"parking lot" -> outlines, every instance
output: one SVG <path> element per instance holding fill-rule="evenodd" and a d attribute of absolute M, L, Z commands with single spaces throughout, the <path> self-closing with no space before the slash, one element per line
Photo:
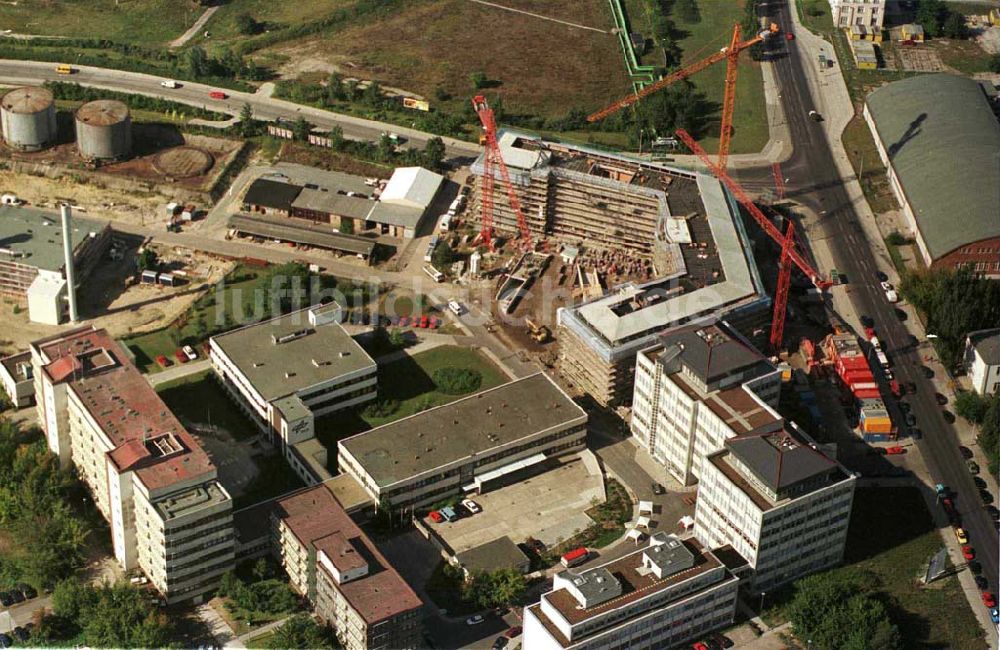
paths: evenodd
<path fill-rule="evenodd" d="M 595 499 L 602 503 L 605 499 L 604 482 L 595 457 L 588 450 L 563 462 L 552 461 L 553 466 L 543 472 L 475 497 L 475 502 L 483 508 L 481 513 L 440 524 L 430 523 L 431 528 L 456 554 L 506 535 L 517 544 L 532 536 L 548 545 L 552 545 L 589 526 L 593 521 L 584 512 L 592 506 Z"/>

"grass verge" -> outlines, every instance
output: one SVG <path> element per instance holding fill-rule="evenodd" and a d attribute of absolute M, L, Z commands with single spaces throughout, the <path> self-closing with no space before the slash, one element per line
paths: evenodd
<path fill-rule="evenodd" d="M 868 202 L 873 212 L 877 214 L 900 208 L 890 186 L 886 172 L 867 123 L 862 117 L 855 116 L 847 125 L 842 135 L 842 143 Z"/>

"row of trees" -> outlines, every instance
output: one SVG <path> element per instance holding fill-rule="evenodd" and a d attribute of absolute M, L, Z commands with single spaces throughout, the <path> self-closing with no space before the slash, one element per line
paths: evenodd
<path fill-rule="evenodd" d="M 61 645 L 70 640 L 92 647 L 125 648 L 155 648 L 168 646 L 175 636 L 166 616 L 157 609 L 147 592 L 125 583 L 94 586 L 75 579 L 68 579 L 59 583 L 53 591 L 51 613 L 37 614 L 35 620 L 36 626 L 32 633 L 32 645 Z"/>
<path fill-rule="evenodd" d="M 946 269 L 904 273 L 900 286 L 901 293 L 926 317 L 927 332 L 937 335 L 936 346 L 943 362 L 948 369 L 954 368 L 961 362 L 966 336 L 969 332 L 996 326 L 1000 321 L 1000 282 L 976 275 L 972 270 L 965 268 L 957 271 Z"/>
<path fill-rule="evenodd" d="M 329 627 L 320 626 L 312 617 L 306 614 L 299 614 L 289 618 L 275 630 L 273 634 L 266 642 L 267 647 L 276 650 L 289 650 L 293 649 L 316 650 L 341 647 L 336 642 Z"/>
<path fill-rule="evenodd" d="M 299 605 L 299 598 L 286 582 L 277 578 L 275 569 L 266 559 L 261 558 L 254 565 L 248 580 L 241 579 L 232 569 L 223 575 L 216 594 L 228 598 L 226 609 L 237 618 L 245 621 L 250 624 L 272 620 L 282 615 L 295 611 Z"/>
<path fill-rule="evenodd" d="M 15 423 L 2 419 L 0 423 L 0 532 L 4 550 L 0 560 L 0 574 L 9 582 L 26 582 L 40 589 L 48 589 L 83 565 L 89 529 L 84 517 L 75 507 L 84 503 L 87 497 L 83 487 L 70 471 L 60 469 L 58 459 L 48 451 L 44 438 L 37 429 L 23 430 Z"/>
<path fill-rule="evenodd" d="M 211 56 L 202 46 L 193 46 L 186 52 L 184 61 L 188 74 L 195 79 L 216 77 L 251 80 L 265 80 L 268 76 L 267 70 L 258 66 L 252 58 L 246 58 L 234 49 L 225 48 Z"/>
<path fill-rule="evenodd" d="M 1000 393 L 995 393 L 989 397 L 984 397 L 970 391 L 959 393 L 955 403 L 955 409 L 957 414 L 979 426 L 979 443 L 988 459 L 990 473 L 995 476 L 1000 472 Z"/>
<path fill-rule="evenodd" d="M 963 39 L 968 38 L 969 34 L 964 15 L 954 10 L 941 0 L 918 0 L 915 21 L 923 27 L 925 35 L 930 38 L 943 37 L 955 39 Z"/>
<path fill-rule="evenodd" d="M 204 119 L 221 120 L 228 117 L 219 113 L 159 98 L 142 95 L 118 92 L 81 86 L 80 84 L 68 82 L 50 82 L 43 84 L 53 93 L 54 99 L 61 100 L 87 102 L 100 99 L 115 99 L 124 103 L 134 110 L 146 110 L 161 113 L 176 113 Z"/>

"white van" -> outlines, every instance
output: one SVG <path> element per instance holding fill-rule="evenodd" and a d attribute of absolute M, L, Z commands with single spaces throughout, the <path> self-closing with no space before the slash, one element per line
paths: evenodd
<path fill-rule="evenodd" d="M 443 232 L 449 231 L 451 227 L 451 218 L 452 218 L 450 214 L 444 216 L 441 220 L 439 224 L 439 230 Z"/>
<path fill-rule="evenodd" d="M 464 312 L 464 307 L 458 302 L 453 300 L 449 301 L 447 307 L 454 315 L 459 316 Z"/>
<path fill-rule="evenodd" d="M 171 80 L 165 80 L 161 81 L 160 85 L 165 88 L 174 89 L 178 88 L 179 86 L 178 82 Z"/>
<path fill-rule="evenodd" d="M 432 266 L 424 266 L 423 269 L 424 273 L 436 282 L 443 282 L 445 277 L 444 274 L 439 271 Z"/>

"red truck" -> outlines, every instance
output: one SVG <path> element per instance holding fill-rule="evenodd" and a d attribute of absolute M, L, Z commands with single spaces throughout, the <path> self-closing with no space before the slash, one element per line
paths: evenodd
<path fill-rule="evenodd" d="M 224 92 L 215 90 L 209 92 L 209 97 L 215 99 L 227 99 L 228 95 Z"/>

